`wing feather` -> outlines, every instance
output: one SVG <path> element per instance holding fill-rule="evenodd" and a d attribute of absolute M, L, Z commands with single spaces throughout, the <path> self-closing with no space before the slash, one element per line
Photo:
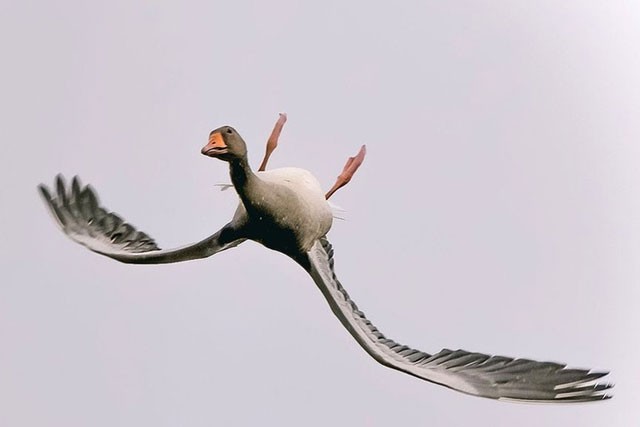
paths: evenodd
<path fill-rule="evenodd" d="M 603 400 L 612 397 L 606 392 L 613 388 L 611 384 L 597 382 L 608 372 L 593 372 L 582 369 L 569 369 L 563 364 L 490 355 L 462 350 L 444 349 L 432 355 L 399 344 L 383 335 L 365 316 L 351 299 L 337 278 L 334 271 L 333 248 L 324 237 L 318 241 L 308 253 L 308 263 L 301 263 L 308 271 L 327 300 L 333 312 L 361 346 L 376 360 L 384 365 L 404 372 L 419 378 L 469 394 L 488 398 L 536 402 L 579 402 Z"/>
<path fill-rule="evenodd" d="M 108 211 L 100 205 L 96 192 L 88 185 L 83 187 L 78 176 L 74 177 L 69 187 L 61 175 L 57 175 L 55 182 L 55 197 L 48 187 L 42 184 L 38 188 L 44 201 L 63 232 L 73 240 L 85 246 L 92 251 L 126 263 L 170 263 L 207 257 L 225 249 L 235 246 L 245 240 L 232 225 L 228 224 L 216 233 L 199 242 L 179 248 L 168 250 L 161 250 L 153 238 L 123 220 L 119 215 Z"/>

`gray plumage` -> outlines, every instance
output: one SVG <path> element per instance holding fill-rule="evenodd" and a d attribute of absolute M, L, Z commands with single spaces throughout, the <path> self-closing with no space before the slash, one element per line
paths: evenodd
<path fill-rule="evenodd" d="M 97 196 L 90 186 L 82 187 L 80 180 L 76 175 L 73 179 L 69 190 L 63 177 L 58 175 L 55 182 L 55 198 L 47 186 L 42 184 L 38 187 L 41 195 L 63 232 L 73 240 L 93 251 L 125 263 L 149 264 L 170 263 L 207 257 L 241 243 L 244 239 L 237 238 L 228 225 L 200 242 L 169 250 L 161 250 L 153 238 L 124 221 L 120 216 L 101 207 Z"/>
<path fill-rule="evenodd" d="M 581 402 L 609 399 L 607 392 L 613 385 L 596 382 L 608 372 L 593 372 L 581 369 L 568 369 L 562 364 L 488 355 L 460 350 L 453 351 L 444 349 L 433 355 L 399 344 L 388 338 L 377 329 L 351 299 L 335 275 L 333 249 L 325 236 L 332 225 L 332 213 L 318 182 L 309 172 L 295 168 L 284 168 L 254 174 L 248 164 L 245 143 L 233 128 L 225 126 L 213 131 L 202 153 L 229 162 L 231 179 L 241 201 L 231 221 L 215 233 L 199 242 L 176 249 L 161 250 L 153 239 L 101 206 L 95 193 L 90 186 L 83 187 L 76 176 L 69 189 L 61 176 L 57 176 L 54 193 L 42 184 L 39 189 L 43 199 L 64 233 L 77 242 L 98 253 L 125 263 L 171 263 L 207 257 L 250 239 L 290 256 L 309 273 L 342 324 L 370 356 L 381 364 L 417 377 L 467 394 L 489 398 L 539 402 Z"/>
<path fill-rule="evenodd" d="M 309 272 L 327 300 L 333 312 L 358 343 L 379 363 L 422 379 L 469 394 L 488 398 L 540 402 L 581 402 L 601 400 L 611 398 L 606 393 L 613 385 L 595 381 L 609 373 L 577 369 L 569 369 L 563 364 L 489 355 L 465 351 L 444 349 L 433 355 L 405 346 L 385 337 L 365 316 L 350 297 L 336 276 L 334 269 L 333 248 L 326 238 L 321 238 L 309 253 L 310 265 Z"/>

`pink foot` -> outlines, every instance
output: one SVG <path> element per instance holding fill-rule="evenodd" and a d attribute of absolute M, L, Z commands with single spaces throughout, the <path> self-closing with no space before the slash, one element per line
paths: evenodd
<path fill-rule="evenodd" d="M 326 193 L 325 198 L 328 199 L 339 189 L 344 186 L 350 181 L 357 170 L 362 163 L 365 157 L 366 153 L 366 147 L 364 144 L 360 149 L 358 153 L 355 157 L 349 157 L 344 167 L 342 173 L 338 177 L 335 183 L 331 189 Z"/>
<path fill-rule="evenodd" d="M 287 115 L 284 113 L 280 113 L 277 121 L 267 142 L 265 155 L 259 168 L 258 171 L 264 171 L 266 168 L 268 160 L 271 154 L 277 146 L 279 137 L 283 127 L 287 119 Z"/>

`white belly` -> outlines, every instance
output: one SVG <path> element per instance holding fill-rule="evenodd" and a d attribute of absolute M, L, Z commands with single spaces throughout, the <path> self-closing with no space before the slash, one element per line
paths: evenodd
<path fill-rule="evenodd" d="M 304 250 L 309 250 L 315 241 L 326 234 L 331 227 L 333 218 L 332 210 L 325 198 L 324 193 L 317 179 L 309 172 L 303 169 L 295 168 L 281 168 L 257 173 L 258 177 L 262 180 L 287 187 L 295 193 L 297 199 L 284 206 L 276 206 L 271 209 L 275 221 L 294 231 L 299 238 Z M 243 222 L 247 220 L 247 213 L 241 201 L 233 220 Z"/>

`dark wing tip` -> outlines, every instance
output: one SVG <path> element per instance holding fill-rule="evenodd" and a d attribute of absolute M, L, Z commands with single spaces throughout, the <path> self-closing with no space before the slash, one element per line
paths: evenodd
<path fill-rule="evenodd" d="M 48 187 L 42 183 L 37 186 L 40 195 L 45 203 L 50 213 L 54 219 L 60 227 L 64 227 L 67 223 L 63 214 L 54 197 L 52 197 L 51 193 Z M 56 185 L 60 185 L 57 179 Z M 64 186 L 64 183 L 60 184 Z M 56 191 L 60 191 L 59 189 Z"/>
<path fill-rule="evenodd" d="M 49 189 L 46 185 L 41 183 L 37 187 L 39 193 L 44 200 L 48 203 L 52 202 L 52 198 Z"/>
<path fill-rule="evenodd" d="M 581 378 L 569 383 L 559 384 L 554 387 L 556 394 L 553 401 L 560 402 L 591 402 L 611 399 L 613 395 L 606 392 L 613 389 L 614 384 L 609 382 L 598 382 L 599 379 L 604 377 L 610 373 L 607 371 L 596 371 L 592 372 L 584 370 L 561 370 L 559 373 L 572 371 L 577 373 L 582 372 Z"/>
<path fill-rule="evenodd" d="M 58 173 L 55 178 L 55 180 L 56 188 L 65 190 L 66 185 L 66 181 L 64 177 L 61 173 Z"/>
<path fill-rule="evenodd" d="M 76 174 L 72 179 L 71 187 L 72 191 L 72 194 L 74 198 L 78 198 L 79 195 L 81 190 L 81 183 L 79 178 Z"/>
<path fill-rule="evenodd" d="M 155 241 L 145 233 L 140 232 L 133 226 L 127 223 L 115 213 L 108 211 L 99 204 L 99 200 L 96 191 L 89 185 L 83 186 L 79 177 L 75 174 L 68 185 L 62 174 L 57 174 L 54 181 L 54 193 L 44 184 L 39 184 L 38 189 L 52 215 L 64 233 L 77 242 L 82 244 L 90 249 L 106 255 L 117 252 L 140 253 L 160 250 Z M 105 250 L 105 245 L 111 247 Z"/>

